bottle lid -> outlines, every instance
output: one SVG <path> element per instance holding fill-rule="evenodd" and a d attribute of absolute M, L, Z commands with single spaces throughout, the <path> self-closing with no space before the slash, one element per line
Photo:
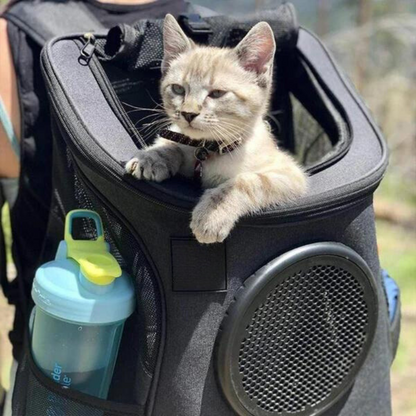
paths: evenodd
<path fill-rule="evenodd" d="M 36 305 L 53 316 L 72 322 L 84 324 L 108 324 L 127 319 L 134 310 L 135 298 L 133 285 L 128 275 L 123 273 L 115 258 L 108 251 L 108 246 L 104 240 L 101 219 L 96 212 L 82 210 L 70 211 L 67 216 L 65 228 L 65 241 L 61 241 L 55 260 L 38 267 L 32 287 L 32 297 Z M 98 236 L 96 240 L 74 240 L 72 236 L 72 222 L 74 218 L 92 218 L 95 222 Z"/>
<path fill-rule="evenodd" d="M 67 257 L 75 260 L 80 266 L 82 274 L 92 283 L 99 285 L 108 285 L 121 275 L 121 269 L 116 259 L 108 252 L 106 243 L 104 237 L 102 222 L 100 217 L 96 212 L 87 210 L 74 210 L 68 213 L 65 224 L 65 239 L 67 246 Z M 88 218 L 94 220 L 96 226 L 97 234 L 96 240 L 75 240 L 72 235 L 73 227 L 73 220 L 76 218 Z"/>

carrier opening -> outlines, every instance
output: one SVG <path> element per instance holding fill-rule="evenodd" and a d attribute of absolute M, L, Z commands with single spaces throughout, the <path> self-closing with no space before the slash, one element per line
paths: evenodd
<path fill-rule="evenodd" d="M 311 175 L 309 191 L 296 206 L 280 207 L 243 220 L 249 222 L 267 222 L 275 217 L 283 218 L 282 211 L 295 220 L 305 207 L 314 214 L 317 208 L 323 212 L 336 208 L 345 201 L 351 203 L 360 200 L 378 185 L 387 162 L 385 146 L 365 109 L 332 58 L 317 38 L 302 28 L 292 42 L 275 36 L 280 48 L 275 60 L 274 89 L 268 120 L 280 147 L 295 155 Z M 162 182 L 139 181 L 125 173 L 125 165 L 142 145 L 142 137 L 151 145 L 157 134 L 156 120 L 164 114 L 159 112 L 161 103 L 159 88 L 161 75 L 160 64 L 163 57 L 161 26 L 160 21 L 147 21 L 146 26 L 140 33 L 142 43 L 128 52 L 112 57 L 104 52 L 108 36 L 96 35 L 95 52 L 87 65 L 78 62 L 88 40 L 78 37 L 60 39 L 50 45 L 42 61 L 46 74 L 53 70 L 59 77 L 59 84 L 50 79 L 63 92 L 66 103 L 60 104 L 58 114 L 71 114 L 69 125 L 71 138 L 68 142 L 80 163 L 138 194 L 159 204 L 188 212 L 199 200 L 203 188 L 196 182 L 176 176 Z M 238 35 L 231 47 L 259 20 L 266 20 L 273 26 L 281 25 L 278 13 L 272 12 L 273 18 L 260 16 L 248 21 L 231 20 L 222 16 L 209 20 L 215 26 L 213 45 L 224 45 L 224 39 L 228 42 L 227 32 L 238 30 Z M 351 189 L 357 190 L 351 202 Z M 65 60 L 58 59 L 61 53 L 65 55 Z"/>
<path fill-rule="evenodd" d="M 278 54 L 275 61 L 274 84 L 271 106 L 266 118 L 280 147 L 292 153 L 311 175 L 328 167 L 344 156 L 352 142 L 347 118 L 342 112 L 340 105 L 330 91 L 326 90 L 318 77 L 310 68 L 306 61 L 295 48 L 292 54 Z M 109 102 L 139 148 L 142 147 L 142 139 L 149 145 L 153 142 L 161 128 L 167 124 L 159 122 L 165 115 L 162 109 L 159 87 L 161 72 L 159 66 L 142 70 L 131 70 L 120 65 L 119 61 L 102 61 L 108 88 L 114 92 L 113 97 Z"/>

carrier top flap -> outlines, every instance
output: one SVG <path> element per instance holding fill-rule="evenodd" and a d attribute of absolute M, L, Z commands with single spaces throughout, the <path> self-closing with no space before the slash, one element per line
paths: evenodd
<path fill-rule="evenodd" d="M 234 18 L 229 16 L 213 15 L 204 16 L 204 12 L 197 9 L 202 15 L 190 13 L 180 16 L 178 20 L 189 36 L 198 43 L 203 43 L 219 47 L 235 47 L 253 26 L 260 21 L 267 21 L 271 26 L 275 35 L 277 55 L 287 50 L 293 50 L 296 46 L 298 35 L 298 26 L 294 7 L 290 4 L 284 4 L 275 10 L 268 10 L 245 16 Z M 152 20 L 140 20 L 133 26 L 122 24 L 110 29 L 104 47 L 101 51 L 104 60 L 112 62 L 123 67 L 128 70 L 159 69 L 163 56 L 163 19 L 154 19 Z"/>
<path fill-rule="evenodd" d="M 14 24 L 27 34 L 42 47 L 46 41 L 54 37 L 72 33 L 90 31 L 104 31 L 105 28 L 95 17 L 81 1 L 45 1 L 35 0 L 33 1 L 26 1 L 17 3 L 4 13 L 3 17 Z"/>

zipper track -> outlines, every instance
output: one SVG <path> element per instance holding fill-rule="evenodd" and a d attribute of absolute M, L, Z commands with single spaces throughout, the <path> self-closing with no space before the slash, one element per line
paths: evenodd
<path fill-rule="evenodd" d="M 50 44 L 49 48 L 45 48 L 42 54 L 42 65 L 47 83 L 52 87 L 50 93 L 52 105 L 59 120 L 71 138 L 71 143 L 67 143 L 68 147 L 85 162 L 107 178 L 144 200 L 173 211 L 189 215 L 194 205 L 188 209 L 172 204 L 163 202 L 145 194 L 134 186 L 122 179 L 121 165 L 114 160 L 98 143 L 94 141 L 95 145 L 101 150 L 109 161 L 110 166 L 96 162 L 96 156 L 91 149 L 86 147 L 79 138 L 86 137 L 91 141 L 85 127 L 79 128 L 82 124 L 76 116 L 76 112 L 71 103 L 66 96 L 62 87 L 59 82 L 54 76 L 54 71 L 50 62 L 49 54 Z M 300 206 L 296 210 L 266 212 L 254 217 L 243 218 L 240 222 L 240 226 L 274 226 L 284 223 L 302 222 L 312 217 L 317 218 L 346 209 L 366 199 L 377 187 L 382 178 L 382 174 L 376 180 L 366 187 L 358 190 L 353 194 L 345 194 L 333 199 L 330 203 L 311 203 Z M 118 98 L 109 86 L 109 81 L 103 69 L 97 70 L 101 65 L 98 59 L 94 54 L 93 65 L 89 67 L 101 89 L 104 85 L 103 94 L 111 100 L 113 110 L 125 128 L 131 135 L 133 131 L 126 118 L 127 116 L 122 108 Z M 69 106 L 72 111 L 65 116 L 58 110 Z M 270 219 L 274 220 L 272 225 L 266 222 Z M 79 37 L 77 41 L 73 40 L 79 46 Z"/>
<path fill-rule="evenodd" d="M 123 126 L 130 135 L 132 139 L 135 143 L 137 145 L 143 146 L 143 142 L 134 125 L 130 118 L 125 111 L 115 91 L 112 87 L 110 82 L 103 68 L 96 55 L 91 58 L 90 68 L 99 86 L 106 98 L 109 102 L 111 107 L 116 115 L 119 119 Z"/>

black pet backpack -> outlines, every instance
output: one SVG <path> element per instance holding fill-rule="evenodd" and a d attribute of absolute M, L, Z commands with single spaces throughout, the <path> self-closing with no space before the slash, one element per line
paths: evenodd
<path fill-rule="evenodd" d="M 54 138 L 53 195 L 44 260 L 51 259 L 63 234 L 65 213 L 74 208 L 94 209 L 101 215 L 114 255 L 134 281 L 137 298 L 136 313 L 127 321 L 108 401 L 63 388 L 44 376 L 35 366 L 27 345 L 17 375 L 13 415 L 118 416 L 307 416 L 314 415 L 382 416 L 391 414 L 389 371 L 398 337 L 398 311 L 392 328 L 377 251 L 372 197 L 387 167 L 387 146 L 367 110 L 318 37 L 304 29 L 298 29 L 292 6 L 284 5 L 277 10 L 239 19 L 215 15 L 183 15 L 178 21 L 194 41 L 217 46 L 235 46 L 255 23 L 265 19 L 273 28 L 277 43 L 273 100 L 268 120 L 281 147 L 294 154 L 310 173 L 309 193 L 294 206 L 267 211 L 242 219 L 223 244 L 201 245 L 194 239 L 189 228 L 191 213 L 203 191 L 198 183 L 178 177 L 158 183 L 137 180 L 125 174 L 124 165 L 142 145 L 139 133 L 149 128 L 149 112 L 162 100 L 158 94 L 162 53 L 162 20 L 142 20 L 132 27 L 123 25 L 112 29 L 108 35 L 73 35 L 53 39 L 43 51 L 42 65 L 52 109 L 52 126 Z M 80 221 L 77 232 L 85 238 L 95 238 L 95 227 L 86 220 Z M 158 132 L 151 132 L 149 143 Z"/>

